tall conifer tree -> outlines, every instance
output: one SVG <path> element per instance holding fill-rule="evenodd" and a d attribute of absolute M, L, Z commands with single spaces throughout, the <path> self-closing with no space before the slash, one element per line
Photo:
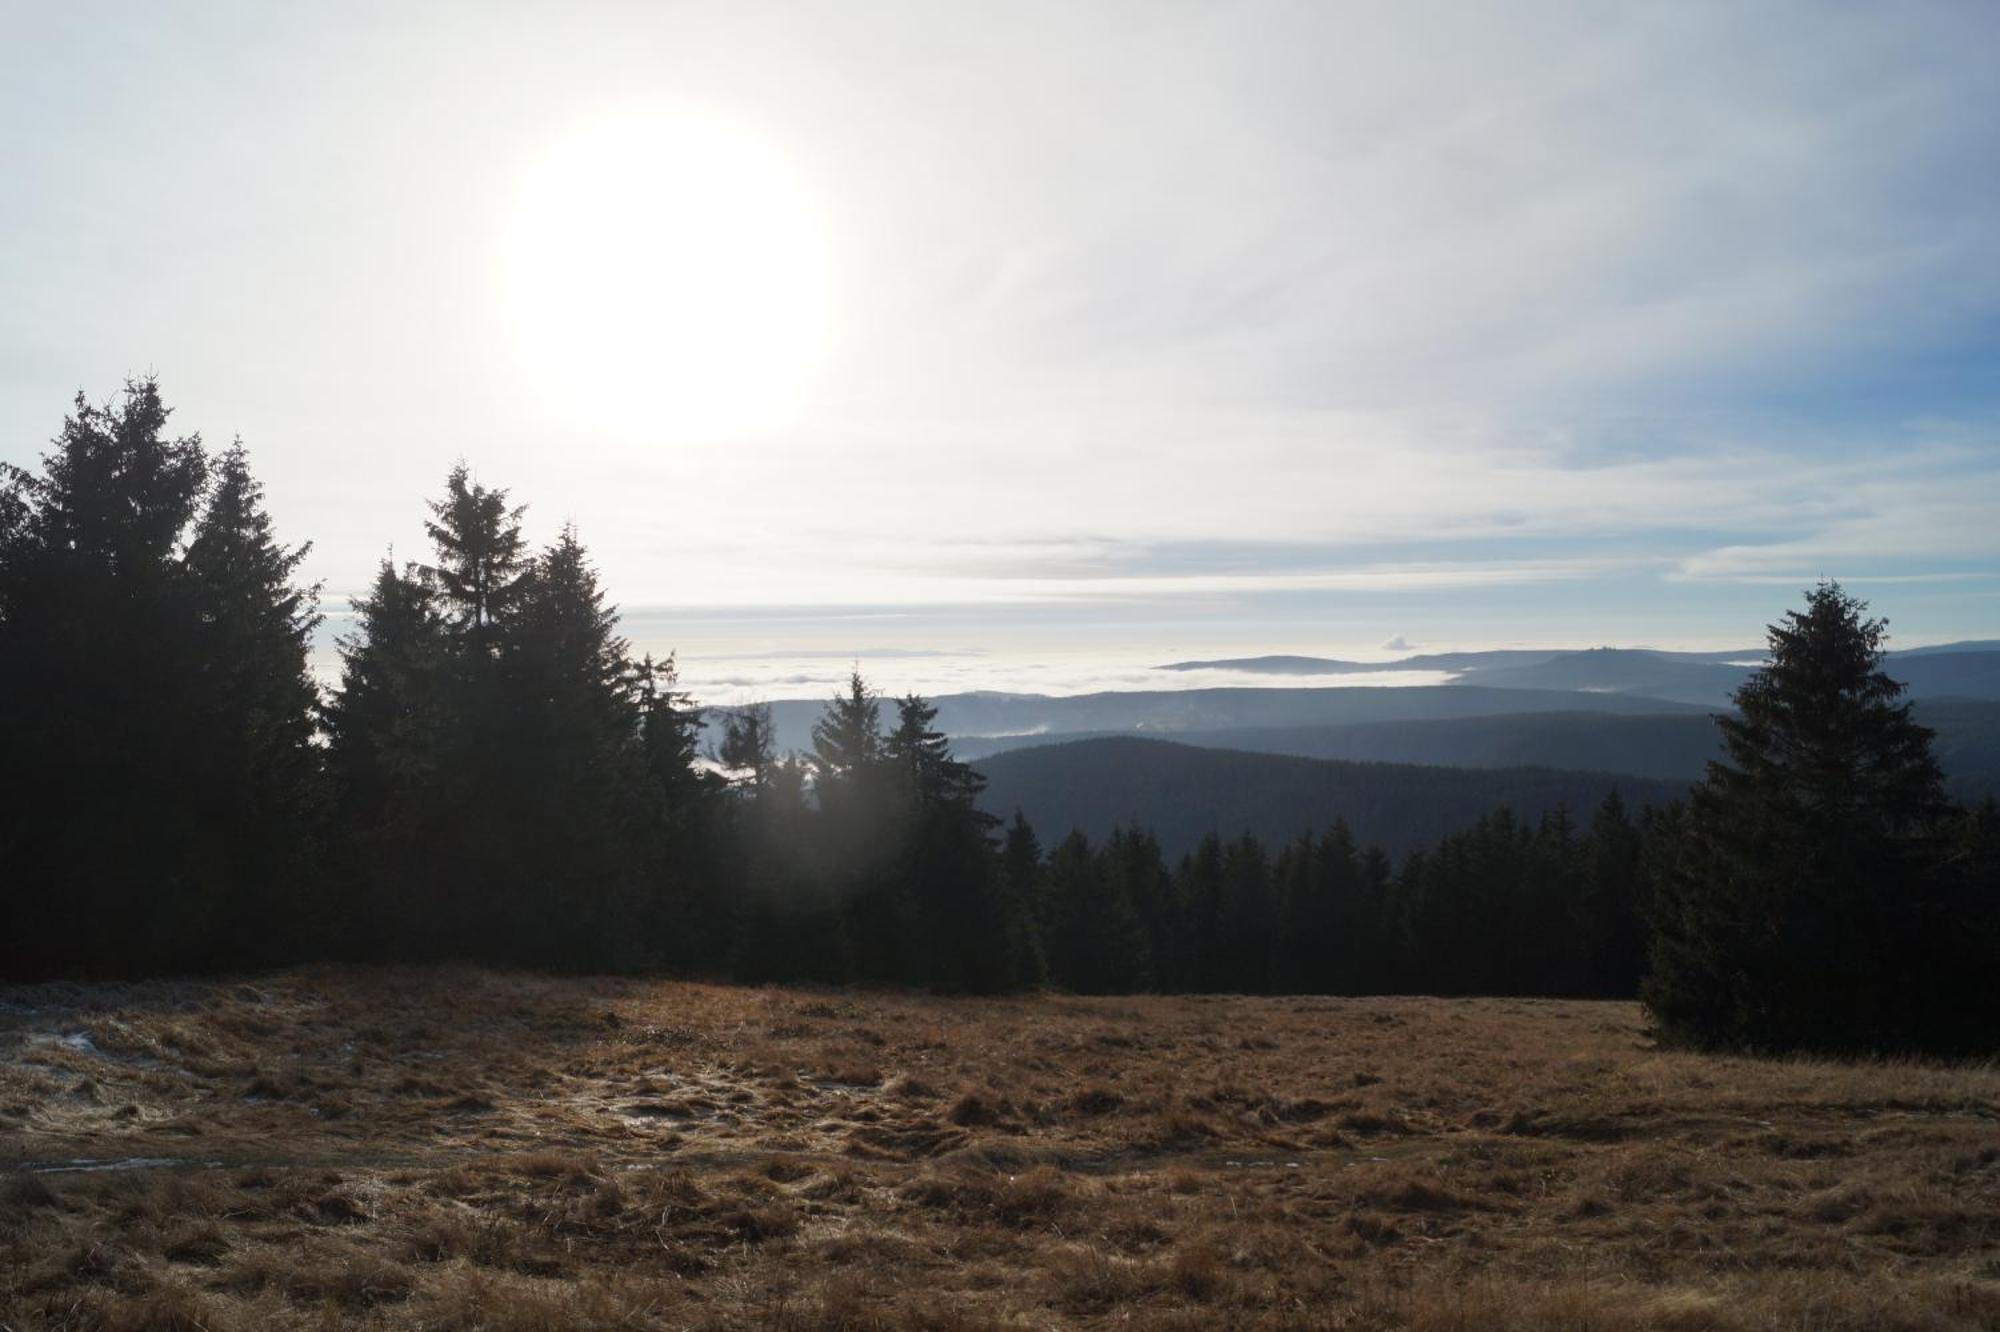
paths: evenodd
<path fill-rule="evenodd" d="M 503 760 L 485 789 L 494 819 L 484 835 L 505 852 L 505 867 L 495 867 L 493 886 L 510 952 L 544 964 L 572 967 L 636 962 L 645 954 L 633 929 L 650 911 L 641 884 L 662 790 L 652 782 L 643 748 L 639 684 L 628 650 L 576 531 L 568 525 L 493 604 L 504 607 L 504 617 L 491 621 L 501 653 Z M 477 512 L 515 517 L 521 511 L 483 503 Z M 497 587 L 510 577 L 502 561 L 485 581 Z"/>
<path fill-rule="evenodd" d="M 507 506 L 508 491 L 481 486 L 471 479 L 469 468 L 462 461 L 448 474 L 444 499 L 428 502 L 432 515 L 425 528 L 435 547 L 437 563 L 428 569 L 455 629 L 473 642 L 490 649 L 498 625 L 504 621 L 523 591 L 529 564 L 521 523 L 525 506 Z"/>
<path fill-rule="evenodd" d="M 338 947 L 349 953 L 379 956 L 427 956 L 443 951 L 454 930 L 453 906 L 440 889 L 445 825 L 451 816 L 442 780 L 452 719 L 449 709 L 450 639 L 431 582 L 418 565 L 399 570 L 385 558 L 367 594 L 352 600 L 355 629 L 340 639 L 341 683 L 324 706 L 328 771 L 343 844 L 338 858 L 346 902 Z"/>
<path fill-rule="evenodd" d="M 268 961 L 281 924 L 295 916 L 299 844 L 310 822 L 315 756 L 309 744 L 313 687 L 305 668 L 305 642 L 313 623 L 312 592 L 291 583 L 301 554 L 278 545 L 240 445 L 213 469 L 197 435 L 173 439 L 156 381 L 129 382 L 119 401 L 99 407 L 80 396 L 37 476 L 12 468 L 0 482 L 0 770 L 0 855 L 6 863 L 0 966 L 12 970 L 139 971 Z"/>
<path fill-rule="evenodd" d="M 317 854 L 324 795 L 320 757 L 314 738 L 319 693 L 308 664 L 309 639 L 321 620 L 316 611 L 318 587 L 297 586 L 296 575 L 311 546 L 280 546 L 240 439 L 213 464 L 211 490 L 184 560 L 196 606 L 205 743 L 189 757 L 188 772 L 204 775 L 214 816 L 209 861 L 230 887 L 221 908 L 228 921 L 214 940 L 217 958 L 240 962 L 298 947 L 317 923 L 306 919 L 315 906 L 302 895 Z"/>
<path fill-rule="evenodd" d="M 716 753 L 717 762 L 739 776 L 733 779 L 753 793 L 761 794 L 770 784 L 777 759 L 771 710 L 768 704 L 756 703 L 733 709 L 723 716 L 722 734 Z"/>
<path fill-rule="evenodd" d="M 812 729 L 812 761 L 823 804 L 830 793 L 837 802 L 847 790 L 873 783 L 878 777 L 883 748 L 879 700 L 856 668 L 851 672 L 847 690 L 829 701 L 823 714 Z"/>
<path fill-rule="evenodd" d="M 1923 1011 L 1921 970 L 1942 944 L 1936 931 L 1953 927 L 1929 907 L 1940 883 L 1941 833 L 1948 810 L 1927 730 L 1915 722 L 1883 665 L 1884 621 L 1864 618 L 1865 605 L 1829 581 L 1807 592 L 1804 610 L 1790 612 L 1769 630 L 1769 660 L 1735 695 L 1739 716 L 1719 718 L 1726 753 L 1692 794 L 1680 859 L 1655 906 L 1652 969 L 1642 993 L 1663 1031 L 1675 1039 L 1710 1047 L 1895 1049 L 1928 1042 L 1925 1029 L 1941 1016 Z"/>
<path fill-rule="evenodd" d="M 0 792 L 0 853 L 6 854 L 6 910 L 0 924 L 10 971 L 141 970 L 182 961 L 212 904 L 201 896 L 178 766 L 199 738 L 194 715 L 195 619 L 179 548 L 197 512 L 208 464 L 198 436 L 171 439 L 156 382 L 129 382 L 120 401 L 96 407 L 79 394 L 38 475 L 12 469 L 6 483 L 10 516 L 0 557 Z"/>

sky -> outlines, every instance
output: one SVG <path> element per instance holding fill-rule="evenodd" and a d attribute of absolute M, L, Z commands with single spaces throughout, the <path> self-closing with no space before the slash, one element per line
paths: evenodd
<path fill-rule="evenodd" d="M 576 523 L 638 647 L 679 651 L 687 679 L 718 697 L 813 692 L 856 660 L 890 689 L 1144 683 L 1150 662 L 1271 651 L 1351 656 L 1503 645 L 1741 647 L 1822 575 L 1866 596 L 1902 645 L 2000 635 L 2000 8 L 1990 3 L 1078 3 L 18 5 L 0 59 L 0 460 L 32 466 L 80 390 L 101 401 L 132 375 L 157 373 L 177 429 L 246 442 L 284 538 L 310 542 L 332 634 L 383 556 L 422 558 L 424 506 L 456 459 L 526 504 L 536 540 Z"/>

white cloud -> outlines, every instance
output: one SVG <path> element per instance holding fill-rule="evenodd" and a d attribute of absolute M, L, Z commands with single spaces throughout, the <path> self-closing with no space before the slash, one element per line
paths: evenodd
<path fill-rule="evenodd" d="M 1624 8 L 1534 1 L 1512 6 L 747 4 L 660 12 L 612 4 L 504 11 L 445 6 L 353 16 L 274 10 L 242 24 L 135 10 L 145 41 L 103 44 L 93 23 L 47 11 L 0 58 L 0 169 L 15 187 L 0 204 L 1 458 L 29 462 L 79 382 L 101 394 L 126 372 L 157 366 L 186 427 L 246 436 L 285 534 L 317 541 L 311 575 L 357 587 L 387 545 L 421 549 L 421 502 L 459 454 L 531 505 L 540 532 L 573 517 L 624 604 L 724 608 L 1140 603 L 1231 608 L 1261 596 L 1522 592 L 1509 615 L 1553 615 L 1582 582 L 1699 589 L 1822 571 L 1935 581 L 2000 566 L 1989 497 L 2000 488 L 2000 391 L 1984 373 L 2000 294 L 2000 180 L 1990 170 L 1992 16 L 1977 4 L 1903 11 L 1793 3 Z M 741 122 L 783 152 L 826 213 L 837 264 L 828 361 L 793 430 L 652 449 L 540 416 L 536 387 L 501 332 L 498 245 L 516 175 L 572 126 L 664 92 Z"/>

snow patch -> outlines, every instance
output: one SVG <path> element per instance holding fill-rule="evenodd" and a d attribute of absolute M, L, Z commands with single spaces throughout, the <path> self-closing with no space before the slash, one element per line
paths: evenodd
<path fill-rule="evenodd" d="M 166 1168 L 182 1166 L 209 1168 L 219 1168 L 224 1164 L 220 1160 L 192 1161 L 170 1158 L 131 1157 L 109 1160 L 75 1159 L 60 1162 L 28 1164 L 25 1168 L 31 1174 L 89 1173 Z"/>

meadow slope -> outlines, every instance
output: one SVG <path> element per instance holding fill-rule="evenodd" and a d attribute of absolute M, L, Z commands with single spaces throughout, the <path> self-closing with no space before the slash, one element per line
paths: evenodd
<path fill-rule="evenodd" d="M 1656 1050 L 1632 1004 L 1506 1000 L 1177 997 L 964 1000 L 619 980 L 558 980 L 466 970 L 323 970 L 228 982 L 0 989 L 0 1327 L 90 1329 L 408 1327 L 445 1329 L 1038 1327 L 1964 1329 L 2000 1327 L 2000 1070 L 1717 1058 Z"/>

